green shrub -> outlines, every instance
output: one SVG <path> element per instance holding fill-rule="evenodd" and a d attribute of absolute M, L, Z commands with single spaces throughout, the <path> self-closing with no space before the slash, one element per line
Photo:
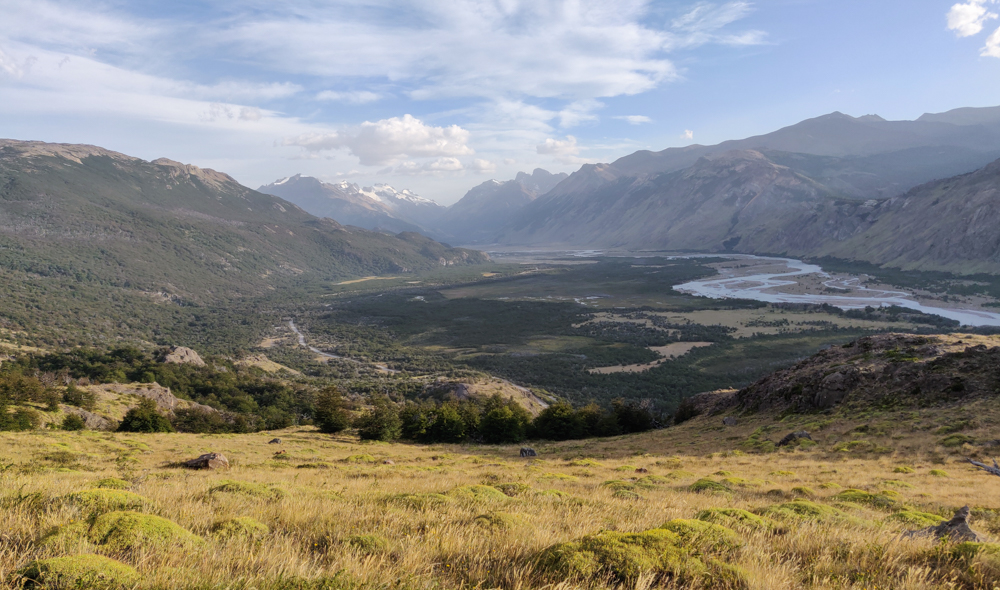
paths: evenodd
<path fill-rule="evenodd" d="M 66 498 L 86 511 L 93 513 L 113 511 L 143 509 L 149 502 L 143 497 L 132 492 L 119 489 L 93 489 L 69 494 Z"/>
<path fill-rule="evenodd" d="M 946 520 L 938 515 L 906 509 L 895 513 L 889 516 L 889 519 L 903 523 L 910 526 L 923 528 L 937 525 Z"/>
<path fill-rule="evenodd" d="M 131 484 L 124 480 L 117 478 L 104 478 L 97 481 L 93 484 L 95 488 L 102 489 L 113 489 L 126 490 L 131 488 Z"/>
<path fill-rule="evenodd" d="M 819 504 L 806 500 L 796 500 L 780 504 L 766 508 L 764 513 L 769 516 L 795 519 L 799 518 L 811 520 L 824 521 L 843 516 L 841 511 L 829 506 Z"/>
<path fill-rule="evenodd" d="M 950 448 L 961 446 L 968 443 L 973 443 L 975 439 L 973 437 L 963 434 L 955 433 L 941 439 L 937 442 L 942 446 Z"/>
<path fill-rule="evenodd" d="M 84 430 L 86 427 L 85 420 L 76 414 L 67 414 L 64 418 L 60 426 L 62 430 L 71 431 L 77 431 Z"/>
<path fill-rule="evenodd" d="M 170 546 L 187 546 L 200 544 L 201 539 L 169 520 L 153 515 L 130 512 L 110 512 L 97 517 L 91 526 L 87 536 L 94 543 L 112 552 L 122 552 L 140 549 L 158 549 Z"/>
<path fill-rule="evenodd" d="M 388 500 L 392 502 L 409 508 L 421 510 L 433 507 L 445 505 L 451 502 L 451 498 L 443 494 L 433 493 L 418 493 L 416 494 L 403 494 L 391 496 Z"/>
<path fill-rule="evenodd" d="M 476 502 L 493 502 L 506 501 L 509 497 L 495 487 L 484 485 L 471 485 L 469 486 L 462 486 L 451 490 L 446 494 L 461 499 Z"/>
<path fill-rule="evenodd" d="M 682 470 L 675 470 L 667 473 L 663 476 L 672 480 L 682 479 L 686 479 L 696 477 L 696 474 L 688 471 Z"/>
<path fill-rule="evenodd" d="M 52 590 L 76 588 L 84 588 L 102 590 L 108 590 L 134 587 L 141 581 L 141 577 L 133 567 L 101 555 L 85 554 L 45 559 L 33 561 L 18 572 L 23 586 L 30 588 L 43 588 Z"/>
<path fill-rule="evenodd" d="M 531 490 L 530 486 L 522 483 L 510 482 L 495 485 L 494 487 L 498 489 L 506 495 L 510 497 L 517 497 L 525 494 Z"/>
<path fill-rule="evenodd" d="M 620 480 L 608 480 L 601 483 L 599 487 L 604 487 L 609 489 L 615 491 L 623 489 L 630 490 L 635 490 L 635 484 L 631 482 L 628 482 Z"/>
<path fill-rule="evenodd" d="M 893 473 L 897 473 L 908 474 L 916 472 L 912 467 L 906 466 L 898 466 L 893 469 Z"/>
<path fill-rule="evenodd" d="M 175 431 L 168 418 L 159 413 L 155 401 L 147 398 L 142 398 L 137 406 L 128 411 L 119 425 L 117 431 L 122 432 L 152 433 L 163 432 L 172 432 Z"/>
<path fill-rule="evenodd" d="M 835 501 L 847 502 L 865 505 L 875 508 L 882 509 L 896 509 L 899 505 L 898 494 L 894 492 L 885 491 L 875 494 L 855 489 L 847 489 L 834 496 Z"/>
<path fill-rule="evenodd" d="M 722 483 L 705 478 L 703 478 L 692 484 L 688 489 L 693 492 L 731 493 L 733 489 Z"/>
<path fill-rule="evenodd" d="M 402 424 L 397 405 L 386 398 L 373 399 L 373 406 L 355 420 L 355 425 L 358 429 L 361 440 L 385 441 L 398 440 L 402 434 Z"/>
<path fill-rule="evenodd" d="M 275 501 L 280 500 L 285 497 L 285 491 L 280 488 L 261 484 L 228 480 L 225 480 L 212 487 L 208 490 L 210 494 L 221 493 L 227 493 L 236 494 Z"/>
<path fill-rule="evenodd" d="M 769 472 L 769 476 L 780 477 L 784 477 L 795 476 L 795 472 L 784 470 L 779 470 L 775 471 Z"/>
<path fill-rule="evenodd" d="M 350 427 L 351 423 L 351 416 L 344 403 L 341 391 L 336 386 L 330 386 L 317 393 L 314 414 L 314 421 L 322 433 L 338 433 Z"/>
<path fill-rule="evenodd" d="M 613 531 L 605 531 L 585 537 L 577 541 L 555 545 L 543 551 L 539 558 L 539 566 L 561 577 L 583 580 L 594 580 L 603 577 L 610 577 L 623 582 L 630 582 L 645 574 L 652 574 L 660 578 L 672 578 L 681 583 L 694 582 L 706 573 L 705 565 L 687 549 L 680 545 L 680 536 L 666 529 L 654 529 L 637 533 L 625 533 Z"/>
<path fill-rule="evenodd" d="M 769 520 L 745 510 L 732 508 L 727 509 L 723 508 L 712 508 L 699 511 L 695 517 L 695 519 L 716 524 L 732 529 L 752 531 L 764 531 L 771 530 L 773 525 Z"/>
<path fill-rule="evenodd" d="M 689 549 L 693 547 L 704 553 L 721 553 L 730 552 L 740 547 L 742 543 L 738 535 L 732 530 L 721 525 L 697 519 L 675 519 L 663 524 L 660 528 L 668 530 L 678 535 L 682 546 Z"/>
<path fill-rule="evenodd" d="M 210 530 L 211 535 L 217 539 L 226 541 L 231 540 L 243 540 L 256 542 L 259 541 L 269 534 L 270 530 L 268 526 L 250 517 L 237 517 L 216 522 L 212 526 Z"/>
<path fill-rule="evenodd" d="M 343 461 L 349 463 L 368 463 L 370 464 L 377 463 L 378 460 L 373 456 L 369 454 L 358 454 L 346 457 Z"/>
<path fill-rule="evenodd" d="M 600 463 L 595 460 L 587 458 L 581 458 L 572 460 L 567 463 L 568 466 L 581 467 L 603 467 Z"/>
<path fill-rule="evenodd" d="M 485 443 L 492 444 L 517 443 L 525 439 L 532 416 L 522 407 L 512 400 L 504 400 L 499 394 L 495 394 L 485 401 L 479 427 L 479 433 Z"/>
<path fill-rule="evenodd" d="M 349 546 L 362 553 L 370 554 L 388 552 L 389 545 L 388 541 L 380 536 L 372 534 L 363 534 L 361 535 L 354 535 L 347 538 L 345 542 Z"/>
<path fill-rule="evenodd" d="M 505 512 L 491 512 L 479 515 L 474 520 L 474 524 L 482 528 L 494 531 L 510 531 L 523 522 L 519 517 Z"/>
<path fill-rule="evenodd" d="M 88 411 L 93 411 L 96 406 L 96 394 L 89 390 L 78 388 L 75 384 L 70 383 L 63 394 L 62 398 L 64 403 L 82 408 Z"/>
<path fill-rule="evenodd" d="M 629 501 L 642 499 L 642 496 L 636 491 L 633 489 L 624 488 L 615 490 L 612 495 L 615 498 L 623 500 L 629 500 Z"/>
<path fill-rule="evenodd" d="M 791 493 L 797 496 L 801 496 L 807 498 L 812 498 L 816 496 L 815 491 L 808 487 L 804 486 L 799 486 L 791 488 Z"/>
<path fill-rule="evenodd" d="M 944 470 L 937 469 L 933 469 L 929 471 L 930 476 L 941 477 L 950 477 L 948 473 Z"/>

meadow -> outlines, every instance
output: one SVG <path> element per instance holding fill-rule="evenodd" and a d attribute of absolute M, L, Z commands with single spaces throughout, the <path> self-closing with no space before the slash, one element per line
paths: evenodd
<path fill-rule="evenodd" d="M 324 435 L 309 426 L 245 435 L 140 434 L 42 431 L 0 434 L 0 581 L 14 589 L 42 576 L 38 587 L 215 588 L 658 588 L 849 589 L 994 588 L 1000 585 L 1000 545 L 940 543 L 928 538 L 905 538 L 902 533 L 938 522 L 965 504 L 973 508 L 972 528 L 986 535 L 1000 535 L 999 479 L 973 469 L 963 457 L 989 455 L 979 442 L 995 439 L 995 403 L 987 399 L 961 408 L 872 413 L 741 417 L 737 426 L 722 426 L 720 416 L 700 416 L 673 428 L 635 435 L 534 445 L 540 456 L 524 460 L 509 446 L 360 443 L 353 434 Z M 810 429 L 816 441 L 762 453 L 759 441 L 802 428 Z M 232 462 L 229 470 L 195 471 L 175 464 L 208 451 L 222 452 Z"/>

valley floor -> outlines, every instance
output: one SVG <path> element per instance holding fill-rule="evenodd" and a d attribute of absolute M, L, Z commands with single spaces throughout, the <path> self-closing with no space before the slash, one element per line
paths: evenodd
<path fill-rule="evenodd" d="M 985 401 L 959 408 L 860 415 L 743 416 L 736 426 L 722 426 L 721 416 L 698 417 L 677 427 L 638 435 L 535 445 L 537 459 L 520 459 L 516 447 L 359 443 L 354 435 L 323 435 L 308 427 L 248 435 L 128 434 L 87 431 L 0 433 L 0 578 L 7 587 L 19 587 L 27 564 L 37 560 L 84 554 L 104 554 L 138 570 L 138 579 L 109 570 L 96 582 L 113 586 L 119 574 L 140 588 L 651 588 L 849 588 L 853 589 L 994 588 L 1000 581 L 996 545 L 937 544 L 926 538 L 902 538 L 903 531 L 924 527 L 966 504 L 973 508 L 972 527 L 985 535 L 1000 535 L 1000 480 L 963 463 L 964 457 L 990 454 L 982 442 L 998 438 L 995 402 Z M 671 550 L 684 557 L 665 566 L 628 543 L 654 537 L 617 534 L 645 532 L 671 522 L 672 530 L 687 530 L 695 517 L 729 525 L 735 532 L 735 543 L 708 546 L 702 536 L 683 536 Z M 761 440 L 805 428 L 816 442 L 753 455 Z M 191 471 L 173 464 L 210 451 L 224 453 L 233 465 L 227 471 Z M 144 525 L 134 518 L 125 526 L 117 510 L 159 516 L 181 527 Z M 736 520 L 711 509 L 745 509 Z M 588 545 L 552 546 L 591 536 Z"/>

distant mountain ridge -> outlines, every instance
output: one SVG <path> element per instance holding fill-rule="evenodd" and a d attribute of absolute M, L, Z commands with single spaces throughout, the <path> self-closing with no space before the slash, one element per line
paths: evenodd
<path fill-rule="evenodd" d="M 330 183 L 299 174 L 259 187 L 260 192 L 288 199 L 315 215 L 330 218 L 346 225 L 393 232 L 418 231 L 436 239 L 442 239 L 461 244 L 484 243 L 495 238 L 497 230 L 520 209 L 567 177 L 566 173 L 552 174 L 542 169 L 536 169 L 530 174 L 521 172 L 511 181 L 489 180 L 473 188 L 458 202 L 449 207 L 443 207 L 406 189 L 398 190 L 384 183 L 366 187 L 344 181 Z"/>
<path fill-rule="evenodd" d="M 501 244 L 568 247 L 782 253 L 804 256 L 830 255 L 921 269 L 1000 272 L 1000 261 L 993 245 L 1000 229 L 991 230 L 992 211 L 1000 205 L 991 162 L 1000 157 L 1000 107 L 983 109 L 959 109 L 910 121 L 887 121 L 873 114 L 855 118 L 837 112 L 805 121 L 770 134 L 708 146 L 637 152 L 608 164 L 585 165 L 542 196 L 521 208 L 499 233 Z M 933 191 L 944 205 L 933 211 L 925 208 L 922 194 Z M 922 221 L 909 212 L 919 209 L 928 217 Z M 961 236 L 976 235 L 976 247 Z M 913 242 L 915 235 L 932 241 L 924 243 Z M 978 214 L 969 209 L 976 202 Z"/>

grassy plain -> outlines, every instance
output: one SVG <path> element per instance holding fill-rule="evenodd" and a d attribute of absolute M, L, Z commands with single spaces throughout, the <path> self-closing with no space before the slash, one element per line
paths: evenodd
<path fill-rule="evenodd" d="M 958 408 L 862 415 L 745 416 L 736 427 L 722 427 L 720 417 L 698 417 L 680 426 L 639 435 L 536 445 L 538 459 L 520 460 L 516 448 L 469 445 L 360 444 L 352 435 L 322 435 L 307 427 L 247 435 L 133 435 L 85 431 L 0 433 L 0 580 L 10 588 L 22 584 L 16 573 L 36 559 L 100 553 L 138 569 L 141 588 L 667 588 L 848 589 L 994 588 L 1000 581 L 1000 568 L 990 546 L 969 548 L 900 536 L 964 505 L 973 506 L 973 527 L 988 535 L 1000 535 L 1000 479 L 973 470 L 961 457 L 988 453 L 974 442 L 997 439 L 994 401 Z M 605 531 L 637 534 L 676 519 L 693 519 L 707 509 L 744 509 L 763 518 L 761 527 L 734 527 L 739 543 L 720 557 L 730 575 L 640 569 L 625 575 L 574 576 L 556 570 L 544 557 L 546 549 Z M 105 478 L 119 478 L 142 502 L 133 511 L 162 517 L 198 537 L 159 543 L 146 536 L 129 546 L 103 543 L 82 533 L 97 516 L 72 494 L 95 488 Z M 811 428 L 817 444 L 751 455 L 747 442 L 801 428 Z M 170 464 L 209 451 L 223 452 L 233 464 L 226 472 L 187 471 Z M 236 519 L 247 518 L 267 527 L 226 537 Z M 954 446 L 941 429 L 958 430 L 974 443 Z M 704 479 L 724 486 L 718 492 L 694 492 L 693 484 Z M 275 435 L 282 444 L 266 444 Z"/>

